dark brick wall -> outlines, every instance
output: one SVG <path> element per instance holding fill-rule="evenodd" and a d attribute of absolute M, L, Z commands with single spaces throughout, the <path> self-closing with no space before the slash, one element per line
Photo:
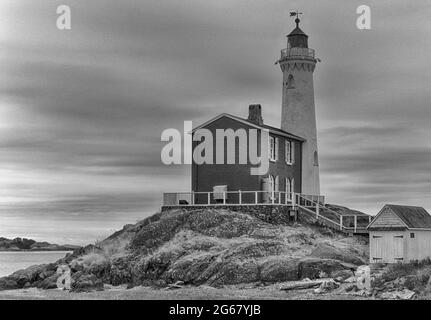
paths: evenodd
<path fill-rule="evenodd" d="M 250 173 L 251 164 L 238 164 L 239 160 L 239 144 L 236 140 L 236 147 L 235 164 L 215 164 L 216 160 L 216 144 L 215 140 L 216 134 L 216 129 L 225 129 L 229 128 L 235 130 L 242 128 L 248 130 L 254 128 L 250 126 L 226 117 L 222 117 L 204 127 L 211 131 L 214 137 L 213 146 L 214 153 L 213 155 L 214 165 L 204 164 L 199 165 L 192 163 L 192 191 L 201 192 L 209 192 L 213 191 L 213 186 L 218 185 L 228 185 L 228 191 L 252 191 L 261 190 L 261 181 L 267 176 L 252 176 Z M 295 192 L 301 192 L 301 159 L 302 157 L 301 142 L 292 140 L 294 144 L 295 154 L 295 160 L 293 165 L 286 164 L 285 159 L 285 137 L 279 136 L 279 158 L 277 162 L 269 162 L 269 169 L 268 173 L 274 176 L 279 176 L 279 191 L 285 191 L 285 178 L 294 178 L 295 184 L 294 188 Z M 243 202 L 250 202 L 254 201 L 254 196 L 245 194 L 243 197 Z M 197 203 L 206 203 L 206 195 L 197 196 Z M 227 163 L 227 147 L 225 143 L 225 163 Z M 237 202 L 237 196 L 231 195 L 233 201 Z M 194 149 L 199 142 L 193 142 L 193 149 Z M 260 149 L 260 143 L 257 148 Z"/>

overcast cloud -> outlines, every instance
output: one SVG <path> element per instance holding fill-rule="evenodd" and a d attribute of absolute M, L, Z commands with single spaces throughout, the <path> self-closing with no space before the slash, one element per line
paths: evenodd
<path fill-rule="evenodd" d="M 315 70 L 315 92 L 320 154 L 322 191 L 330 201 L 375 214 L 384 203 L 412 204 L 431 209 L 431 129 L 429 125 L 431 113 L 431 73 L 429 60 L 431 49 L 430 1 L 311 1 L 253 0 L 221 1 L 125 0 L 59 1 L 1 0 L 0 9 L 0 236 L 23 236 L 58 242 L 86 243 L 102 238 L 126 223 L 132 223 L 159 209 L 162 191 L 190 189 L 189 166 L 165 167 L 160 160 L 160 133 L 167 128 L 181 128 L 185 119 L 197 124 L 224 111 L 246 117 L 248 104 L 261 103 L 265 123 L 279 126 L 281 109 L 281 71 L 274 65 L 293 25 L 287 13 L 298 8 L 303 12 L 301 27 L 310 36 L 309 43 L 322 61 Z M 56 7 L 65 3 L 72 8 L 72 31 L 59 31 L 56 27 Z M 356 30 L 356 7 L 366 3 L 372 8 L 372 31 Z"/>

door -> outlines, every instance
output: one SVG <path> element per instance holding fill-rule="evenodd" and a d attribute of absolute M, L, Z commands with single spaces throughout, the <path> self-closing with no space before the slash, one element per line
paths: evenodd
<path fill-rule="evenodd" d="M 382 248 L 383 244 L 383 236 L 381 235 L 372 235 L 371 241 L 370 260 L 371 263 L 378 263 L 383 262 L 383 252 Z"/>
<path fill-rule="evenodd" d="M 260 193 L 261 195 L 260 200 L 261 198 L 261 203 L 268 203 L 270 195 L 268 191 L 270 190 L 270 185 L 269 178 L 264 178 L 261 183 L 261 191 L 265 191 Z"/>
<path fill-rule="evenodd" d="M 402 235 L 394 235 L 393 242 L 393 262 L 403 262 L 404 258 L 404 236 Z"/>

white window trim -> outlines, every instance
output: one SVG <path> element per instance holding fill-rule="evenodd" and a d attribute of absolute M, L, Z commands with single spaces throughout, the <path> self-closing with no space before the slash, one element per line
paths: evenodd
<path fill-rule="evenodd" d="M 274 176 L 270 174 L 269 177 L 269 192 L 273 193 L 271 192 L 275 191 L 275 180 Z"/>
<path fill-rule="evenodd" d="M 276 149 L 275 151 L 276 146 L 275 137 L 271 136 L 269 138 L 269 160 L 272 162 L 276 162 Z"/>
<path fill-rule="evenodd" d="M 285 191 L 289 200 L 293 199 L 292 198 L 292 194 L 294 193 L 294 178 L 285 178 Z"/>
<path fill-rule="evenodd" d="M 294 163 L 294 143 L 292 141 L 286 140 L 285 141 L 285 160 L 286 164 L 291 165 L 295 164 Z M 287 151 L 287 145 L 291 146 L 290 147 L 290 151 L 289 156 L 290 154 L 290 159 L 289 159 Z"/>

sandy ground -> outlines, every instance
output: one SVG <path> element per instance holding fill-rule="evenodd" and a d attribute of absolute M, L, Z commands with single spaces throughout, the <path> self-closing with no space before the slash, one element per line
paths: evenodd
<path fill-rule="evenodd" d="M 228 286 L 221 288 L 215 288 L 207 286 L 191 287 L 186 287 L 178 289 L 156 289 L 148 287 L 137 287 L 127 290 L 125 286 L 111 287 L 113 286 L 107 286 L 104 291 L 81 293 L 73 293 L 67 291 L 53 290 L 42 290 L 34 288 L 16 290 L 0 291 L 0 300 L 25 300 L 29 299 L 34 300 L 203 300 L 245 300 L 249 299 L 262 300 L 268 299 L 279 300 L 312 300 L 316 299 L 329 300 L 333 300 L 372 299 L 346 294 L 341 287 L 329 293 L 323 294 L 314 294 L 312 289 L 289 291 L 283 291 L 279 289 L 282 284 L 275 285 L 257 287 L 249 286 Z"/>

